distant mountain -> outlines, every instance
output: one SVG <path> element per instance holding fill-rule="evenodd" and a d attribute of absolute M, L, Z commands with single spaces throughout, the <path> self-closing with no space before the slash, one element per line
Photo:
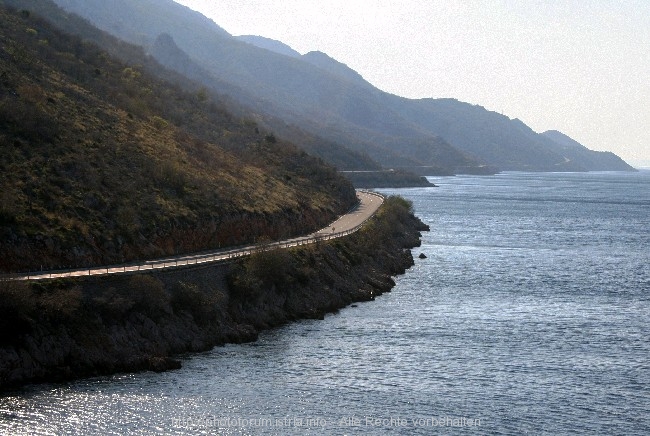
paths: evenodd
<path fill-rule="evenodd" d="M 541 135 L 555 143 L 550 146 L 555 148 L 560 153 L 569 159 L 580 162 L 590 171 L 633 171 L 635 169 L 618 156 L 613 153 L 605 151 L 592 151 L 568 136 L 558 131 L 552 130 L 543 133 Z"/>
<path fill-rule="evenodd" d="M 167 33 L 171 34 L 184 45 L 196 46 L 199 51 L 203 41 L 212 39 L 216 36 L 224 38 L 230 38 L 230 34 L 220 27 L 212 20 L 198 13 L 171 0 L 112 0 L 108 1 L 64 0 L 56 3 L 68 10 L 74 12 L 83 17 L 102 17 L 99 28 L 115 35 L 119 35 L 123 39 L 145 47 L 149 47 L 160 33 Z M 25 0 L 21 3 L 28 8 L 33 1 L 38 4 L 39 0 Z M 96 20 L 90 20 L 97 24 Z"/>
<path fill-rule="evenodd" d="M 279 41 L 267 38 L 261 36 L 251 35 L 243 35 L 235 37 L 237 39 L 264 49 L 286 56 L 291 57 L 298 58 L 302 55 L 293 49 L 289 46 Z"/>
<path fill-rule="evenodd" d="M 502 170 L 537 171 L 597 171 L 606 169 L 613 170 L 633 170 L 624 161 L 613 154 L 592 151 L 558 132 L 554 135 L 538 134 L 518 119 L 512 119 L 479 106 L 467 104 L 453 99 L 433 99 L 411 100 L 389 95 L 387 104 L 398 109 L 399 114 L 427 131 L 442 136 L 458 148 Z M 565 142 L 561 148 L 555 141 L 560 135 L 573 143 L 569 148 Z"/>
<path fill-rule="evenodd" d="M 586 148 L 581 144 L 576 141 L 563 133 L 555 130 L 548 130 L 550 131 L 543 132 L 542 135 L 551 140 L 557 144 L 562 146 L 566 149 L 577 149 L 581 150 Z"/>
<path fill-rule="evenodd" d="M 321 158 L 342 170 L 362 169 L 367 170 L 377 170 L 381 169 L 380 165 L 374 161 L 365 153 L 354 151 L 335 142 L 327 140 L 307 132 L 295 125 L 289 125 L 282 119 L 275 117 L 272 113 L 283 112 L 270 102 L 262 102 L 252 93 L 215 77 L 211 72 L 194 61 L 178 47 L 172 37 L 167 34 L 160 34 L 150 49 L 151 54 L 163 65 L 222 94 L 237 96 L 238 104 L 229 103 L 229 109 L 241 116 L 254 116 L 257 122 L 287 139 L 297 144 L 313 155 Z M 413 179 L 415 185 L 421 185 L 421 180 Z"/>
<path fill-rule="evenodd" d="M 552 171 L 583 171 L 598 168 L 621 168 L 615 159 L 586 149 L 572 149 L 571 154 L 547 137 L 536 133 L 522 122 L 452 99 L 429 99 L 413 100 L 391 95 L 375 88 L 354 71 L 322 53 L 314 52 L 298 57 L 286 45 L 257 37 L 249 38 L 247 43 L 226 33 L 220 27 L 190 10 L 167 0 L 119 0 L 119 7 L 112 7 L 111 13 L 103 13 L 105 0 L 55 0 L 58 4 L 87 18 L 98 26 L 128 41 L 151 48 L 161 33 L 169 34 L 183 53 L 212 76 L 204 84 L 246 106 L 253 106 L 261 118 L 271 117 L 289 126 L 296 126 L 332 143 L 336 143 L 368 156 L 387 168 L 415 169 L 432 175 L 463 172 L 488 173 L 501 170 Z"/>
<path fill-rule="evenodd" d="M 326 54 L 319 51 L 311 51 L 302 56 L 302 60 L 303 60 L 328 72 L 338 77 L 363 87 L 372 87 L 361 75 L 346 65 L 337 61 Z"/>
<path fill-rule="evenodd" d="M 359 73 L 350 68 L 346 64 L 341 63 L 322 52 L 318 51 L 312 51 L 302 55 L 288 45 L 276 40 L 254 35 L 245 35 L 241 36 L 236 36 L 235 38 L 255 46 L 275 53 L 294 58 L 299 58 L 308 63 L 313 65 L 338 77 L 355 83 L 364 86 L 371 86 Z"/>
<path fill-rule="evenodd" d="M 379 91 L 370 86 L 362 87 L 308 62 L 260 48 L 227 35 L 215 24 L 213 34 L 203 34 L 198 44 L 193 29 L 204 24 L 203 19 L 198 19 L 193 11 L 179 12 L 178 6 L 164 0 L 120 0 L 118 13 L 105 14 L 92 6 L 104 4 L 103 0 L 56 0 L 57 4 L 88 19 L 100 28 L 137 45 L 148 40 L 146 47 L 151 48 L 161 33 L 169 34 L 180 49 L 221 83 L 228 83 L 229 89 L 214 87 L 215 91 L 224 93 L 245 105 L 251 104 L 248 98 L 253 92 L 257 99 L 255 110 L 284 121 L 286 125 L 299 127 L 328 141 L 340 144 L 371 157 L 386 167 L 427 166 L 437 173 L 450 174 L 457 168 L 481 168 L 481 163 L 472 157 L 458 151 L 437 136 L 416 131 L 409 123 L 401 119 L 388 107 L 383 106 L 373 95 Z M 164 29 L 162 25 L 151 25 L 152 17 L 142 12 L 145 4 L 155 3 L 156 16 L 163 23 L 175 22 Z M 133 24 L 138 16 L 148 24 L 141 26 Z M 230 93 L 233 87 L 243 90 L 243 95 Z M 119 15 L 129 16 L 128 21 Z"/>

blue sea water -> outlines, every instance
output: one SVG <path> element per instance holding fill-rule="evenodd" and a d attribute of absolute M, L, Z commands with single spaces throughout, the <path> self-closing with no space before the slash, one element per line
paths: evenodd
<path fill-rule="evenodd" d="M 541 174 L 520 173 L 431 179 L 440 187 L 381 191 L 411 199 L 417 215 L 432 227 L 413 254 L 425 253 L 388 294 L 317 321 L 302 321 L 264 333 L 256 343 L 221 347 L 185 358 L 183 369 L 162 374 L 142 373 L 90 379 L 63 385 L 34 386 L 0 397 L 0 434 L 124 434 L 503 434 L 650 434 L 650 172 L 633 173 Z"/>

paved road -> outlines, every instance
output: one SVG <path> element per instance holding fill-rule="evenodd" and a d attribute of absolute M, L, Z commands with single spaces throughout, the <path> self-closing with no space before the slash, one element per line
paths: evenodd
<path fill-rule="evenodd" d="M 148 261 L 137 264 L 132 263 L 128 264 L 60 271 L 30 273 L 26 275 L 11 277 L 18 280 L 34 280 L 56 278 L 104 275 L 145 271 L 225 261 L 235 258 L 248 255 L 261 248 L 252 245 L 233 249 L 225 249 Z M 348 235 L 359 229 L 363 223 L 371 217 L 383 203 L 383 199 L 380 195 L 365 191 L 356 191 L 360 201 L 359 204 L 325 228 L 311 234 L 269 244 L 265 247 L 278 247 L 285 248 L 314 243 L 320 240 L 328 240 Z"/>
<path fill-rule="evenodd" d="M 327 227 L 309 236 L 325 235 L 329 235 L 333 233 L 345 232 L 354 229 L 362 224 L 374 214 L 383 202 L 383 198 L 380 195 L 364 191 L 357 191 L 357 195 L 361 202 L 354 208 L 346 214 L 341 216 Z"/>

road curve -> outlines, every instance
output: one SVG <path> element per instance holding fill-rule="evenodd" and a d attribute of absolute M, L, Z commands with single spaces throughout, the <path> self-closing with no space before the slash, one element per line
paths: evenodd
<path fill-rule="evenodd" d="M 256 245 L 251 245 L 234 249 L 223 249 L 195 254 L 182 255 L 160 259 L 127 264 L 79 269 L 35 272 L 21 275 L 12 275 L 8 278 L 14 280 L 38 280 L 70 277 L 95 276 L 143 272 L 194 265 L 220 262 L 248 255 L 263 248 Z M 385 199 L 380 195 L 372 192 L 357 190 L 359 203 L 349 211 L 327 226 L 316 232 L 304 236 L 271 243 L 264 246 L 263 249 L 274 248 L 286 248 L 314 243 L 318 241 L 334 239 L 348 235 L 358 230 L 379 208 Z"/>

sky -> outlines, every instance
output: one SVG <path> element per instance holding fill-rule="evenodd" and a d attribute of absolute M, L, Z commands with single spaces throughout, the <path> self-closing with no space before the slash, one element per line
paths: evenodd
<path fill-rule="evenodd" d="M 381 90 L 409 98 L 456 98 L 523 121 L 536 131 L 559 130 L 591 149 L 613 151 L 633 165 L 650 167 L 650 0 L 298 0 L 175 0 L 212 19 L 232 35 L 258 35 L 281 41 L 301 53 L 318 50 L 346 64 Z"/>

